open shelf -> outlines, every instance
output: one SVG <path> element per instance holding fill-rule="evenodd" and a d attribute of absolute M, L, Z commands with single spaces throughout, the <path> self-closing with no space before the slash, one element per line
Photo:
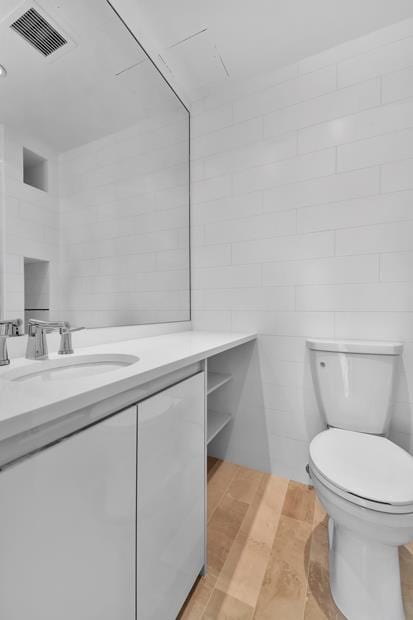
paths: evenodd
<path fill-rule="evenodd" d="M 219 413 L 214 411 L 208 410 L 207 417 L 207 443 L 208 445 L 224 427 L 230 422 L 231 418 L 230 414 Z"/>
<path fill-rule="evenodd" d="M 224 385 L 232 379 L 232 375 L 228 374 L 219 373 L 213 372 L 208 371 L 207 378 L 207 394 L 210 394 L 219 388 Z"/>

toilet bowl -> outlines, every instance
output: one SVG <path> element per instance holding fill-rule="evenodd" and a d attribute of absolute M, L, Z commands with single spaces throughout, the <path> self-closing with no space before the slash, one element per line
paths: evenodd
<path fill-rule="evenodd" d="M 329 559 L 330 585 L 333 597 L 338 607 L 349 620 L 401 620 L 405 619 L 401 591 L 398 546 L 413 540 L 413 457 L 386 438 L 343 430 L 331 429 L 318 434 L 310 445 L 310 472 L 317 495 L 329 516 Z"/>
<path fill-rule="evenodd" d="M 338 607 L 349 620 L 405 620 L 401 590 L 398 546 L 413 540 L 413 456 L 386 438 L 391 417 L 391 406 L 402 345 L 395 343 L 349 341 L 345 342 L 311 340 L 306 342 L 309 349 L 312 374 L 318 404 L 327 428 L 314 437 L 309 448 L 309 470 L 317 496 L 329 516 L 329 568 L 331 593 Z"/>

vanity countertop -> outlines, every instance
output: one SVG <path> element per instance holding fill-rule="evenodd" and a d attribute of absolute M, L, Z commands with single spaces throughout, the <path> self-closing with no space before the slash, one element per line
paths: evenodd
<path fill-rule="evenodd" d="M 11 365 L 0 369 L 0 442 L 16 436 L 90 406 L 121 393 L 136 388 L 167 374 L 255 339 L 256 334 L 246 334 L 192 331 L 185 331 L 171 334 L 112 343 L 76 349 L 76 356 L 96 354 L 126 354 L 138 356 L 139 362 L 110 372 L 76 379 L 26 385 L 22 383 L 5 380 L 2 376 L 12 369 L 22 368 L 30 364 L 42 365 L 42 361 L 34 361 L 23 358 L 12 360 Z M 49 354 L 50 359 L 63 359 L 56 354 Z"/>

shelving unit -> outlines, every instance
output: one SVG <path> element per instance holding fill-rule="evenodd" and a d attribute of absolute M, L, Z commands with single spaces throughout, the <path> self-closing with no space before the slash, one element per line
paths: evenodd
<path fill-rule="evenodd" d="M 210 408 L 208 401 L 207 420 L 207 443 L 208 445 L 231 420 L 231 415 L 228 413 L 224 413 L 216 411 Z M 207 371 L 207 396 L 211 395 L 214 392 L 228 383 L 232 378 L 232 374 L 227 374 Z"/>
<path fill-rule="evenodd" d="M 208 372 L 207 377 L 207 394 L 210 394 L 224 385 L 232 379 L 232 375 L 228 374 L 218 373 L 212 372 Z"/>
<path fill-rule="evenodd" d="M 208 410 L 207 415 L 207 444 L 209 444 L 224 427 L 230 422 L 231 418 L 231 414 L 225 414 L 216 412 L 212 410 Z"/>

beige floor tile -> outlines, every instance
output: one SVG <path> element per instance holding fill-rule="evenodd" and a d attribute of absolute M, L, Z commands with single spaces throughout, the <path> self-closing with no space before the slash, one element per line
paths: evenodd
<path fill-rule="evenodd" d="M 211 472 L 218 464 L 222 462 L 218 459 L 214 457 L 208 456 L 207 459 L 207 467 L 208 479 Z"/>
<path fill-rule="evenodd" d="M 239 468 L 239 470 L 233 479 L 228 489 L 228 493 L 234 498 L 240 501 L 250 504 L 252 503 L 262 481 L 267 476 L 264 473 L 254 470 L 246 468 Z"/>
<path fill-rule="evenodd" d="M 253 609 L 244 603 L 229 595 L 217 589 L 215 589 L 208 604 L 207 608 L 203 616 L 204 620 L 251 620 L 253 616 Z"/>
<path fill-rule="evenodd" d="M 314 517 L 313 522 L 315 527 L 322 521 L 326 518 L 327 514 L 316 495 L 315 493 L 314 498 Z"/>
<path fill-rule="evenodd" d="M 413 553 L 412 546 L 411 544 L 405 547 L 401 547 L 399 550 L 401 577 L 402 588 L 405 611 L 407 620 L 413 620 Z"/>
<path fill-rule="evenodd" d="M 229 552 L 238 532 L 249 507 L 245 502 L 241 502 L 233 498 L 227 492 L 224 496 L 210 519 L 208 527 L 208 572 L 218 577 L 224 565 Z"/>
<path fill-rule="evenodd" d="M 268 563 L 287 487 L 287 481 L 281 478 L 265 476 L 262 481 L 253 501 L 245 517 L 217 582 L 217 587 L 252 607 L 256 605 Z"/>
<path fill-rule="evenodd" d="M 234 478 L 237 474 L 240 468 L 236 465 L 225 461 L 217 461 L 210 469 L 208 477 L 208 520 L 210 519 L 229 487 Z"/>
<path fill-rule="evenodd" d="M 308 522 L 313 524 L 314 512 L 315 493 L 313 488 L 294 481 L 290 481 L 283 509 L 283 514 L 288 517 Z"/>
<path fill-rule="evenodd" d="M 308 585 L 307 598 L 305 607 L 304 620 L 313 620 L 317 619 L 330 620 L 343 617 L 334 602 L 331 595 L 329 583 L 328 568 L 322 565 L 318 562 L 314 562 L 310 561 L 308 580 Z"/>
<path fill-rule="evenodd" d="M 278 618 L 285 620 L 299 620 L 303 617 L 307 587 L 307 581 L 308 563 L 306 559 L 306 546 L 310 543 L 312 526 L 308 523 L 282 515 L 275 537 L 270 559 L 259 598 L 257 604 L 254 617 L 258 620 L 271 620 Z"/>
<path fill-rule="evenodd" d="M 213 574 L 209 574 L 205 577 L 200 577 L 197 581 L 189 596 L 185 605 L 178 616 L 177 620 L 200 620 L 205 611 L 212 594 L 216 580 L 217 579 L 211 575 Z"/>
<path fill-rule="evenodd" d="M 328 518 L 311 487 L 214 459 L 208 459 L 209 533 L 208 556 L 209 568 L 208 577 L 199 579 L 180 615 L 179 620 L 296 620 L 346 620 L 334 603 L 330 592 L 328 566 Z M 401 578 L 407 620 L 413 620 L 413 542 L 400 550 Z"/>

